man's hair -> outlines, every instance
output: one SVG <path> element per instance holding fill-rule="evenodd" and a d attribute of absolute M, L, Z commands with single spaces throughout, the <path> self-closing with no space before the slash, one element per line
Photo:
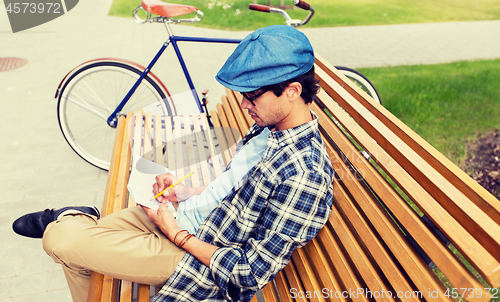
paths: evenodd
<path fill-rule="evenodd" d="M 318 93 L 320 88 L 319 81 L 315 78 L 314 73 L 314 65 L 309 71 L 302 75 L 292 79 L 276 84 L 263 87 L 262 88 L 272 91 L 277 97 L 281 96 L 284 91 L 291 83 L 295 82 L 299 82 L 302 87 L 302 91 L 301 96 L 304 100 L 306 104 L 313 102 L 313 97 Z"/>

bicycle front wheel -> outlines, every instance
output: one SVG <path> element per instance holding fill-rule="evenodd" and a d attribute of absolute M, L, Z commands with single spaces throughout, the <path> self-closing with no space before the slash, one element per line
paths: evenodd
<path fill-rule="evenodd" d="M 72 73 L 62 86 L 58 102 L 58 119 L 61 130 L 67 142 L 78 155 L 91 164 L 104 170 L 109 170 L 115 134 L 115 127 L 109 125 L 107 120 L 139 78 L 143 70 L 125 63 L 110 61 L 97 61 L 81 67 Z M 169 92 L 163 90 L 159 84 L 147 75 L 119 114 L 124 114 L 142 109 L 149 111 L 157 110 L 164 115 L 172 115 L 172 110 L 169 103 L 164 101 Z"/>
<path fill-rule="evenodd" d="M 336 66 L 334 67 L 347 77 L 356 85 L 359 87 L 368 94 L 377 102 L 381 104 L 381 101 L 377 91 L 371 82 L 363 75 L 359 72 L 353 69 L 341 66 Z"/>

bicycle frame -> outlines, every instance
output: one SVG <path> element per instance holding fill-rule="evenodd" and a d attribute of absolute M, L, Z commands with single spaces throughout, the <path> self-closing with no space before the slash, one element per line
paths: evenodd
<path fill-rule="evenodd" d="M 198 37 L 178 36 L 173 34 L 168 23 L 165 23 L 169 36 L 168 40 L 163 45 L 144 71 L 134 85 L 107 120 L 107 122 L 111 127 L 116 127 L 117 115 L 123 108 L 142 81 L 153 67 L 161 56 L 167 47 L 172 44 L 189 86 L 197 103 L 200 113 L 204 112 L 203 108 L 184 60 L 177 42 L 189 42 L 212 43 L 216 43 L 237 44 L 241 42 L 241 39 L 211 38 Z"/>

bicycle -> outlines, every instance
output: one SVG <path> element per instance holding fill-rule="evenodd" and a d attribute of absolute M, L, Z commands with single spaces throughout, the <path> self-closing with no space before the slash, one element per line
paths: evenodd
<path fill-rule="evenodd" d="M 150 71 L 166 49 L 171 44 L 174 49 L 200 113 L 206 112 L 206 91 L 200 100 L 177 43 L 182 41 L 208 43 L 225 43 L 238 44 L 242 39 L 213 38 L 178 36 L 173 34 L 170 24 L 201 22 L 204 15 L 198 8 L 186 5 L 165 3 L 159 0 L 143 0 L 141 5 L 133 11 L 133 18 L 138 23 L 164 23 L 169 37 L 147 67 L 122 59 L 97 59 L 85 62 L 72 69 L 60 82 L 55 95 L 58 100 L 57 111 L 59 125 L 63 135 L 70 146 L 79 156 L 91 164 L 103 170 L 108 170 L 118 117 L 128 112 L 142 109 L 146 111 L 158 111 L 165 115 L 171 116 L 177 113 L 168 88 Z M 248 8 L 258 11 L 280 13 L 285 19 L 287 25 L 296 27 L 304 25 L 311 19 L 314 13 L 314 8 L 302 0 L 294 0 L 294 5 L 309 12 L 304 20 L 292 20 L 284 10 L 261 5 L 251 4 Z M 363 75 L 356 71 L 345 67 L 335 67 L 379 102 L 379 98 L 375 88 Z M 195 17 L 184 19 L 173 19 L 191 13 L 195 13 Z M 141 9 L 146 15 L 146 19 L 139 18 Z"/>

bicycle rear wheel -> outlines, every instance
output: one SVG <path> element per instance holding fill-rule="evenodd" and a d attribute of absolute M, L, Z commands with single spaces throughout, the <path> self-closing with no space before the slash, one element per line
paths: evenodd
<path fill-rule="evenodd" d="M 377 102 L 381 104 L 382 104 L 379 96 L 377 91 L 371 82 L 363 75 L 359 72 L 353 69 L 341 66 L 336 66 L 334 67 L 347 77 L 355 84 L 368 94 Z"/>
<path fill-rule="evenodd" d="M 109 170 L 115 134 L 115 127 L 109 125 L 107 119 L 126 95 L 140 76 L 143 70 L 126 63 L 102 60 L 92 62 L 77 69 L 67 79 L 62 86 L 58 102 L 58 119 L 61 130 L 67 142 L 78 155 L 91 164 L 104 170 Z M 141 109 L 149 111 L 156 111 L 164 115 L 172 115 L 172 109 L 169 103 L 164 101 L 169 91 L 164 91 L 158 83 L 148 75 L 141 82 L 139 86 L 118 115 L 125 114 Z"/>

